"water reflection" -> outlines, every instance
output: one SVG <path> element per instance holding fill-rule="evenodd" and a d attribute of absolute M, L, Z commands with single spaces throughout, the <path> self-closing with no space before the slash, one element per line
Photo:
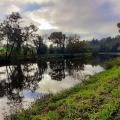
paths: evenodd
<path fill-rule="evenodd" d="M 24 108 L 29 107 L 30 103 L 34 101 L 42 95 L 50 93 L 56 93 L 64 89 L 69 88 L 78 83 L 88 78 L 88 76 L 104 70 L 101 66 L 84 65 L 87 64 L 86 60 L 82 58 L 69 59 L 57 58 L 52 58 L 52 59 L 48 61 L 46 60 L 42 60 L 42 59 L 36 63 L 21 64 L 19 63 L 15 65 L 7 66 L 0 67 L 0 105 L 2 104 L 4 106 L 0 106 L 0 115 L 1 114 L 6 112 L 7 116 L 10 111 L 14 113 L 20 109 Z M 3 108 L 7 108 L 5 109 L 3 111 Z"/>
<path fill-rule="evenodd" d="M 56 80 L 60 81 L 65 78 L 65 60 L 61 58 L 62 59 L 54 59 L 51 61 L 50 62 L 50 67 L 51 71 L 49 73 L 52 79 L 55 80 Z"/>

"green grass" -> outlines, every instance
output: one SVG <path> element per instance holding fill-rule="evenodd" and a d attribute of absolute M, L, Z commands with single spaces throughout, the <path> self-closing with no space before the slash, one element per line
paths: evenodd
<path fill-rule="evenodd" d="M 113 58 L 113 59 L 106 62 L 104 62 L 104 66 L 107 70 L 108 69 L 112 68 L 116 66 L 116 67 L 119 66 L 120 66 L 120 58 L 119 57 L 117 58 Z"/>
<path fill-rule="evenodd" d="M 61 120 L 110 120 L 108 119 L 114 120 L 116 116 L 115 116 L 118 110 L 119 112 L 120 106 L 120 58 L 119 58 L 108 63 L 110 64 L 108 65 L 112 64 L 112 66 L 107 68 L 111 68 L 109 69 L 93 76 L 87 81 L 83 84 L 79 84 L 70 89 L 61 92 L 56 95 L 52 96 L 54 95 L 47 96 L 36 102 L 30 109 L 17 114 L 16 116 L 12 115 L 10 119 L 11 120 Z"/>

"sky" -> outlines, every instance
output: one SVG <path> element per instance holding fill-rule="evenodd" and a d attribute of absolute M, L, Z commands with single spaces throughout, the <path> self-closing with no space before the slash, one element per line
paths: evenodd
<path fill-rule="evenodd" d="M 105 37 L 111 36 L 115 36 L 119 34 L 118 32 L 117 23 L 120 22 L 120 0 L 0 0 L 0 18 L 3 19 L 9 14 L 12 12 L 19 12 L 22 16 L 26 24 L 33 23 L 38 27 L 42 34 L 43 33 L 47 33 L 55 31 L 61 31 L 65 33 L 69 33 L 78 34 L 81 36 L 81 39 L 88 40 L 95 38 L 99 39 Z"/>

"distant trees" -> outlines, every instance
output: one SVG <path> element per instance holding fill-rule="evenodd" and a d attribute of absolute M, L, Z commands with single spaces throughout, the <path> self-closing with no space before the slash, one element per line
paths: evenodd
<path fill-rule="evenodd" d="M 80 42 L 73 43 L 69 43 L 66 47 L 66 53 L 72 53 L 70 54 L 80 53 L 89 52 L 89 49 L 85 41 L 78 41 Z"/>
<path fill-rule="evenodd" d="M 61 32 L 53 32 L 46 38 L 47 42 L 51 42 L 52 43 L 48 48 L 48 45 L 44 43 L 44 38 L 36 32 L 38 31 L 38 30 L 36 26 L 32 24 L 31 24 L 27 26 L 23 24 L 21 15 L 19 13 L 15 12 L 13 12 L 13 13 L 7 16 L 5 20 L 3 20 L 0 24 L 0 41 L 6 43 L 4 51 L 6 52 L 6 56 L 8 59 L 13 58 L 17 59 L 17 58 L 30 56 L 31 57 L 36 56 L 40 56 L 46 54 L 76 54 L 90 52 L 96 53 L 101 52 L 120 52 L 120 36 L 117 36 L 112 38 L 110 37 L 104 38 L 100 40 L 94 39 L 91 41 L 82 41 L 80 40 L 80 36 L 76 34 L 74 35 L 67 35 Z M 120 23 L 117 24 L 117 25 L 120 30 Z"/>
<path fill-rule="evenodd" d="M 49 48 L 49 53 L 56 54 L 62 53 L 62 54 L 64 53 L 69 54 L 73 54 L 80 53 L 89 52 L 89 48 L 87 44 L 88 43 L 84 41 L 80 41 L 80 36 L 76 34 L 74 35 L 69 35 L 67 36 L 61 32 L 55 32 L 51 33 L 51 34 L 49 38 L 49 40 L 53 42 L 52 46 L 51 44 Z"/>
<path fill-rule="evenodd" d="M 80 41 L 80 36 L 78 35 L 72 35 L 74 36 L 69 36 L 68 38 L 68 42 L 67 40 L 68 44 L 66 46 L 66 53 L 72 54 L 79 53 L 89 52 L 89 45 L 88 47 L 87 42 L 83 41 Z"/>
<path fill-rule="evenodd" d="M 93 39 L 92 41 L 88 41 L 88 43 L 91 48 L 93 53 L 104 52 L 120 52 L 120 36 L 117 36 L 112 38 L 110 37 L 104 38 L 100 40 L 95 39 L 97 40 Z"/>
<path fill-rule="evenodd" d="M 73 54 L 80 53 L 89 52 L 89 46 L 88 42 L 84 41 L 80 41 L 80 36 L 75 34 L 76 35 L 66 35 L 61 32 L 54 32 L 49 35 L 48 40 L 52 42 L 52 43 L 49 48 L 44 42 L 44 40 L 37 32 L 38 30 L 36 26 L 32 24 L 31 24 L 27 26 L 23 24 L 21 15 L 19 13 L 15 12 L 13 12 L 13 13 L 7 16 L 5 20 L 3 20 L 0 24 L 0 40 L 7 44 L 6 45 L 6 56 L 8 59 L 13 58 L 18 59 L 24 56 L 24 57 L 31 56 L 31 57 L 36 56 L 40 56 L 48 53 L 53 54 Z"/>

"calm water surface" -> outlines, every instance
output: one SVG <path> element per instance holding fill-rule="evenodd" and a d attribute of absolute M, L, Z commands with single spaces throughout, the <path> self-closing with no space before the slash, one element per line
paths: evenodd
<path fill-rule="evenodd" d="M 27 108 L 34 102 L 39 98 L 44 95 L 50 94 L 54 94 L 60 91 L 73 86 L 76 84 L 80 83 L 85 80 L 90 76 L 100 72 L 104 70 L 104 68 L 97 63 L 94 58 L 94 61 L 89 62 L 88 63 L 86 58 L 63 59 L 54 58 L 56 59 L 48 60 L 50 61 L 42 60 L 42 58 L 39 62 L 33 63 L 21 64 L 19 63 L 15 65 L 5 66 L 1 66 L 0 69 L 0 120 L 2 120 L 4 116 L 15 113 L 19 110 L 25 109 Z"/>

